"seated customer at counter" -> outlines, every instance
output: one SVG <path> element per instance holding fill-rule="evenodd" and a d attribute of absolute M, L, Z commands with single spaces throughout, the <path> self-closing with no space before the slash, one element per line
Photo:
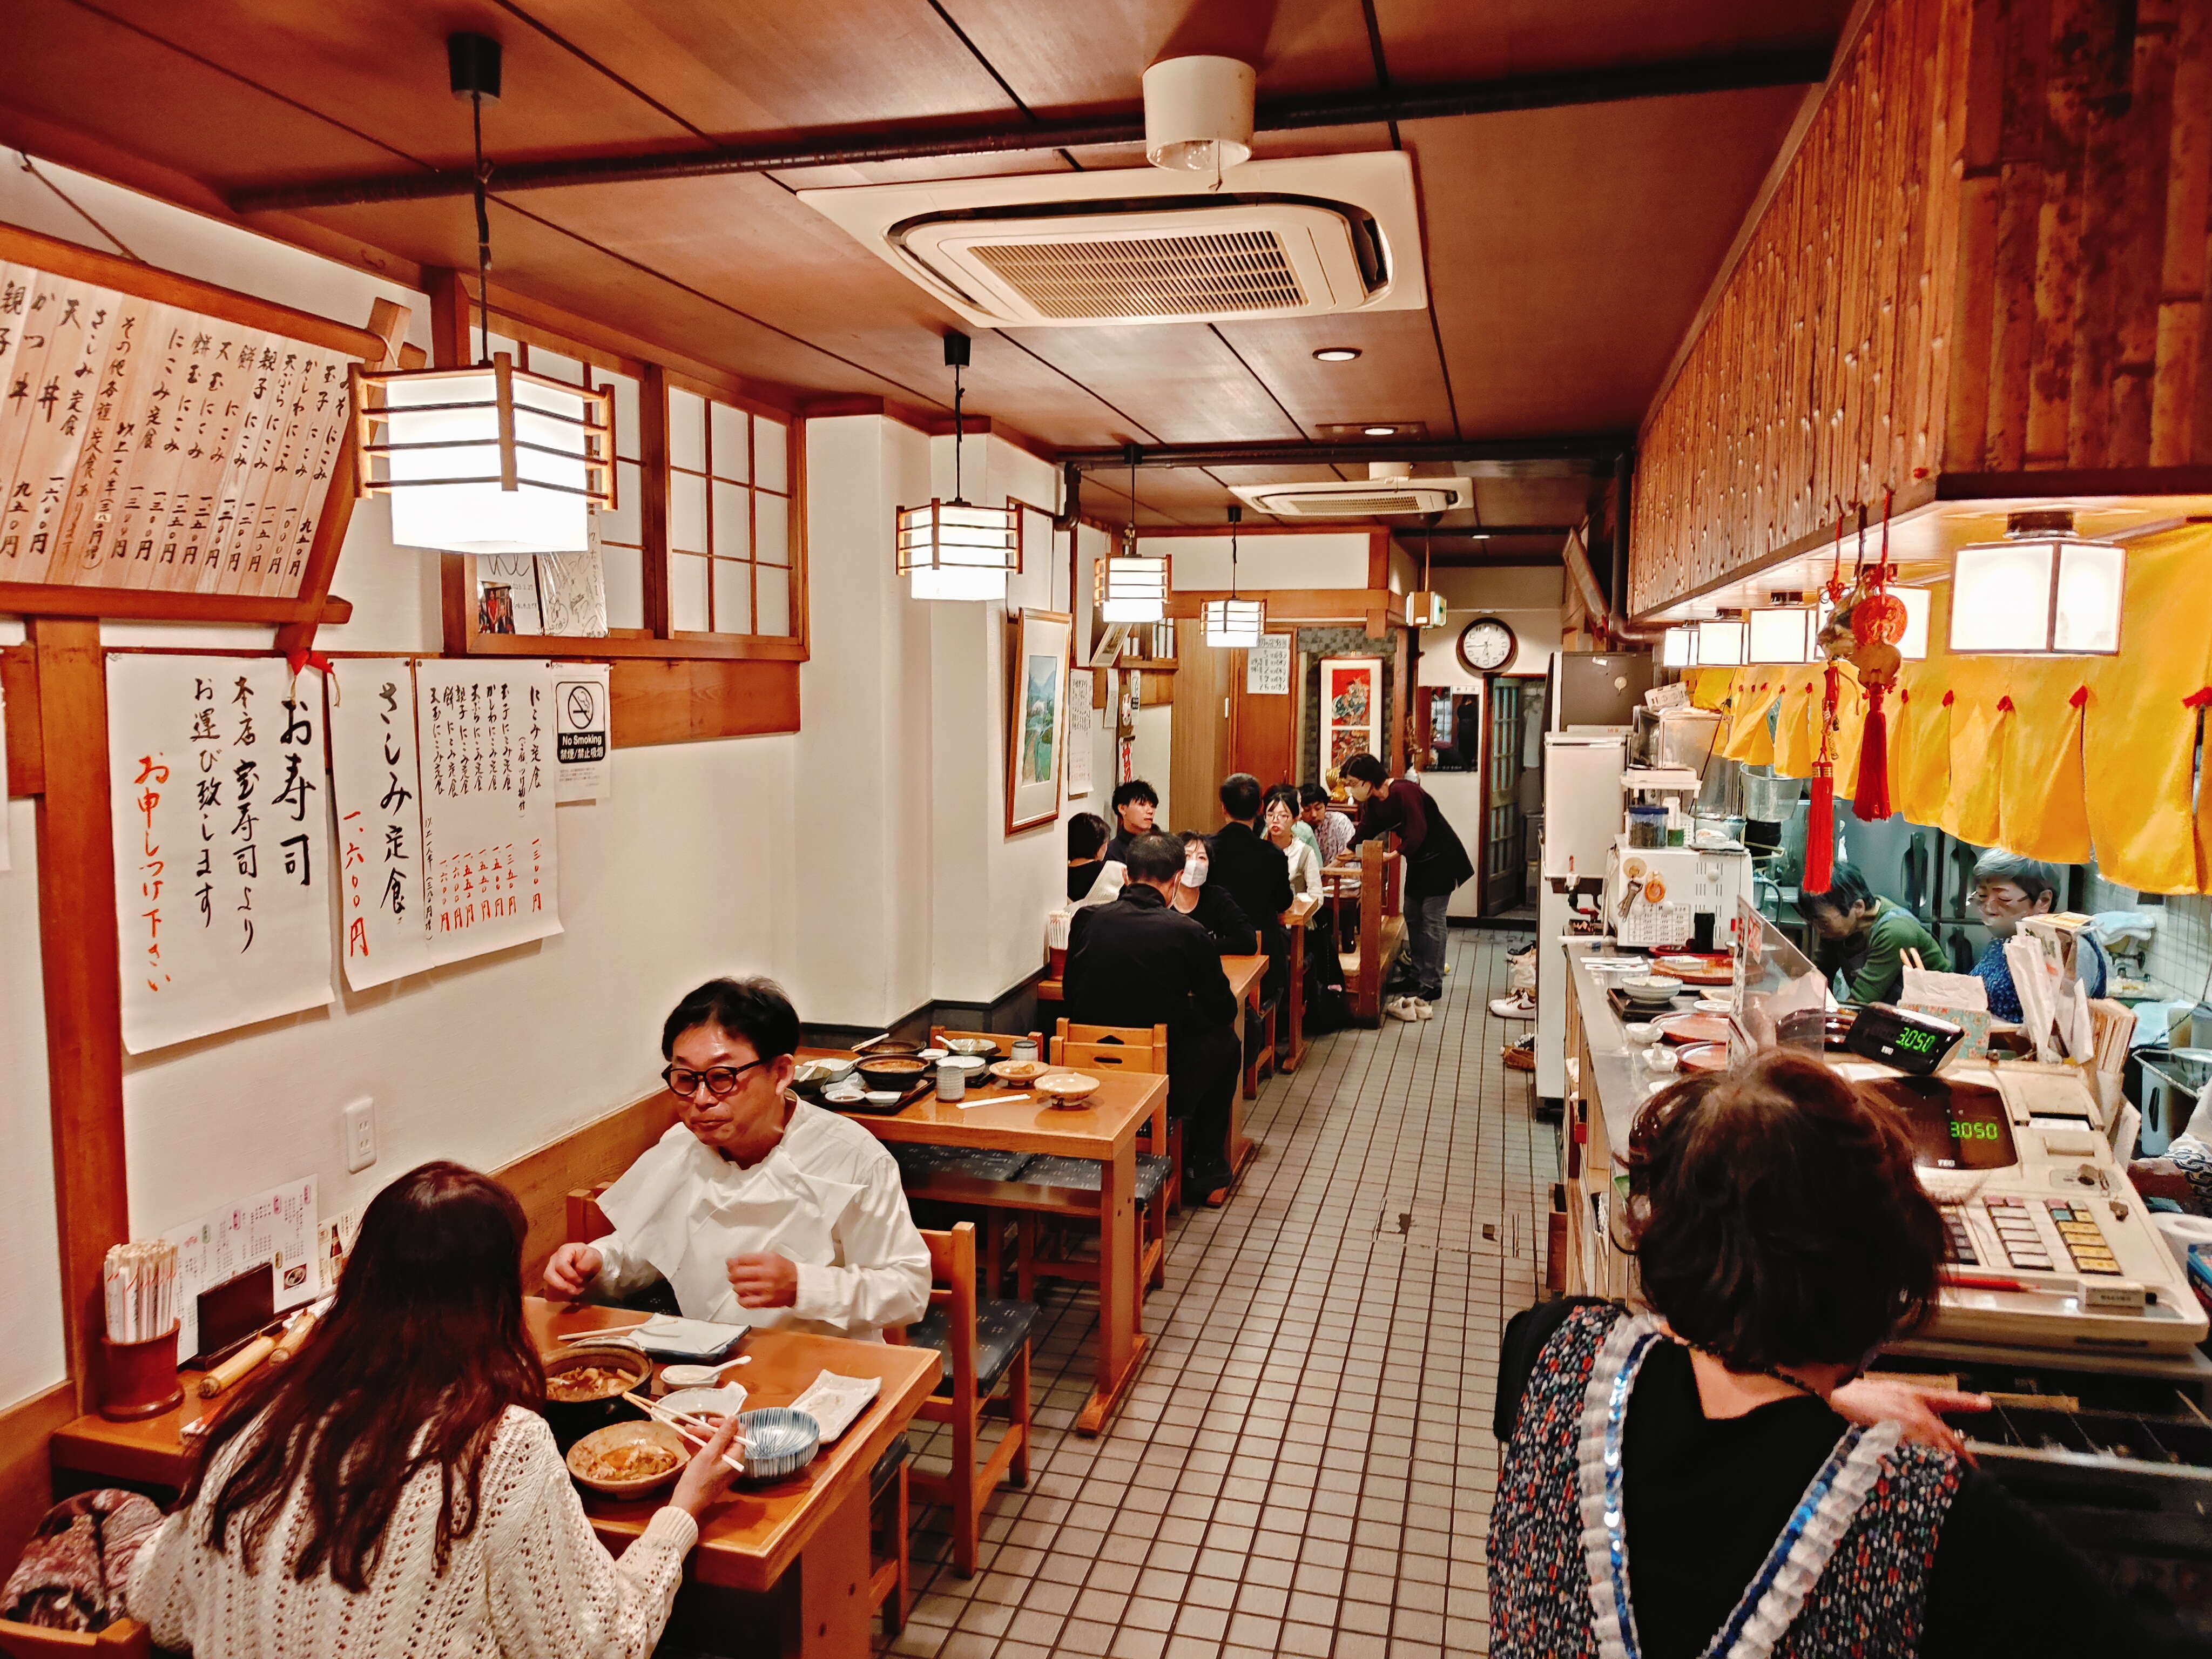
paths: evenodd
<path fill-rule="evenodd" d="M 1104 854 L 1110 831 L 1104 819 L 1093 813 L 1077 813 L 1069 819 L 1067 831 L 1066 894 L 1070 904 L 1091 904 L 1107 902 L 1118 894 L 1125 872 L 1122 866 Z"/>
<path fill-rule="evenodd" d="M 2209 1645 L 2110 1589 L 2095 1570 L 1996 1481 L 1964 1462 L 1960 1437 L 1933 1413 L 1988 1410 L 1986 1397 L 1918 1390 L 1861 1375 L 1876 1347 L 1911 1330 L 1937 1296 L 1945 1226 L 1915 1172 L 1912 1144 L 1895 1114 L 1815 1059 L 1771 1049 L 1737 1071 L 1677 1082 L 1641 1109 L 1629 1143 L 1625 1221 L 1650 1312 L 1579 1297 L 1540 1305 L 1510 1322 L 1500 1352 L 1494 1430 L 1503 1442 L 1488 1543 L 1492 1655 L 1505 1659 L 1638 1652 L 1646 1659 L 1693 1659 L 1701 1654 L 1948 1659 L 1966 1656 L 2204 1654 Z"/>
<path fill-rule="evenodd" d="M 1136 837 L 1128 847 L 1128 881 L 1114 903 L 1079 910 L 1074 917 L 1064 980 L 1064 1006 L 1072 1022 L 1129 1027 L 1167 1026 L 1170 1115 L 1184 1121 L 1184 1186 L 1214 1206 L 1224 1201 L 1231 1175 L 1225 1152 L 1231 1108 L 1242 1067 L 1237 1000 L 1227 979 L 1215 938 L 1192 915 L 1178 914 L 1169 903 L 1182 866 L 1183 850 L 1171 836 L 1150 834 Z"/>
<path fill-rule="evenodd" d="M 1993 938 L 1970 970 L 1987 986 L 1989 1012 L 1994 1019 L 2017 1023 L 2024 1016 L 2003 948 L 2027 916 L 2049 914 L 2058 907 L 2061 871 L 2055 866 L 1992 848 L 1982 855 L 1974 866 L 1972 902 Z M 2075 969 L 2088 997 L 2103 997 L 2109 977 L 2109 959 L 2101 944 L 2087 930 L 2078 934 Z"/>
<path fill-rule="evenodd" d="M 1294 897 L 1310 896 L 1318 899 L 1325 896 L 1318 851 L 1310 827 L 1299 821 L 1300 803 L 1297 792 L 1289 785 L 1278 785 L 1267 793 L 1263 823 L 1263 838 L 1285 854 Z"/>
<path fill-rule="evenodd" d="M 842 1116 L 787 1096 L 800 1030 L 793 1005 L 770 981 L 713 980 L 687 995 L 664 1023 L 665 1081 L 679 1103 L 680 1120 L 599 1200 L 615 1232 L 590 1244 L 564 1243 L 547 1263 L 544 1279 L 553 1296 L 623 1297 L 665 1278 L 686 1317 L 870 1340 L 924 1316 L 931 1282 L 928 1254 L 908 1212 L 897 1164 L 878 1140 Z"/>
<path fill-rule="evenodd" d="M 1873 892 L 1863 874 L 1852 864 L 1836 863 L 1827 891 L 1819 894 L 1800 892 L 1797 908 L 1817 935 L 1814 963 L 1830 981 L 1840 971 L 1849 982 L 1845 1000 L 1859 1005 L 1894 1000 L 1902 984 L 1905 951 L 1917 950 L 1926 965 L 1937 969 L 1948 963 L 1936 939 L 1907 909 Z"/>
<path fill-rule="evenodd" d="M 1211 838 L 1194 831 L 1183 831 L 1179 836 L 1185 860 L 1169 891 L 1169 906 L 1200 923 L 1212 938 L 1219 955 L 1251 956 L 1261 949 L 1258 934 L 1237 902 L 1211 878 Z"/>

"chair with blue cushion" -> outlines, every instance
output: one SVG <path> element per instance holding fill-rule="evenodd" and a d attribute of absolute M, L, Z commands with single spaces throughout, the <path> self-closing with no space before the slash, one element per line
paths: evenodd
<path fill-rule="evenodd" d="M 915 1413 L 919 1421 L 950 1424 L 954 1442 L 951 1471 L 942 1476 L 914 1468 L 908 1476 L 910 1490 L 922 1499 L 948 1504 L 953 1515 L 954 1565 L 962 1577 L 975 1571 L 981 1509 L 1002 1479 L 1016 1488 L 1026 1482 L 1030 1425 L 1030 1334 L 1038 1310 L 1033 1303 L 977 1297 L 975 1228 L 963 1221 L 946 1231 L 921 1231 L 929 1251 L 933 1282 L 927 1314 L 904 1334 L 908 1345 L 934 1347 L 946 1358 L 946 1374 Z M 986 1415 L 1005 1417 L 1006 1434 L 978 1467 L 979 1430 Z"/>

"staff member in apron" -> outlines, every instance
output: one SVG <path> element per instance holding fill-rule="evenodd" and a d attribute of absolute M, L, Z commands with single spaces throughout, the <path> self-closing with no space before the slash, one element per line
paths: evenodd
<path fill-rule="evenodd" d="M 763 978 L 703 984 L 683 1000 L 664 1023 L 665 1082 L 679 1100 L 680 1120 L 599 1199 L 616 1232 L 589 1244 L 568 1243 L 554 1253 L 544 1276 L 552 1295 L 622 1297 L 665 1278 L 686 1317 L 870 1340 L 923 1316 L 931 1283 L 927 1250 L 911 1218 L 895 1159 L 875 1138 L 842 1116 L 787 1096 L 799 1036 L 799 1018 L 782 991 Z"/>

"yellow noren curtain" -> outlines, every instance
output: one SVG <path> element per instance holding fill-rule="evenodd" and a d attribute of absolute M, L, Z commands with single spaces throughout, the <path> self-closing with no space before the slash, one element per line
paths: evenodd
<path fill-rule="evenodd" d="M 1745 668 L 1731 671 L 1735 687 L 1733 722 L 1721 750 L 1723 757 L 1753 765 L 1766 765 L 1773 760 L 1774 746 L 1767 720 L 1783 687 L 1778 670 L 1768 668 Z"/>

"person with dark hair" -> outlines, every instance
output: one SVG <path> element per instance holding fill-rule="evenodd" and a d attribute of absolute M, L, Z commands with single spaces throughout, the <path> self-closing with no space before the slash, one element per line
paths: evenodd
<path fill-rule="evenodd" d="M 1351 842 L 1355 830 L 1351 817 L 1335 808 L 1327 790 L 1317 784 L 1309 783 L 1299 787 L 1302 820 L 1312 830 L 1323 868 L 1340 859 Z"/>
<path fill-rule="evenodd" d="M 1650 1313 L 1583 1297 L 1544 1304 L 1514 1318 L 1501 1348 L 1493 1429 L 1503 1443 L 1488 1543 L 1492 1654 L 1507 1659 L 1622 1653 L 1624 1635 L 1645 1659 L 1760 1653 L 1876 1659 L 2070 1652 L 2145 1656 L 2206 1650 L 2117 1596 L 2045 1523 L 1963 1459 L 1961 1437 L 1938 1414 L 1988 1410 L 1988 1399 L 1864 1378 L 1872 1351 L 1912 1329 L 1936 1297 L 1944 1224 L 1915 1174 L 1911 1142 L 1898 1113 L 1814 1058 L 1771 1049 L 1736 1071 L 1683 1079 L 1644 1105 L 1629 1140 L 1624 1243 L 1637 1256 Z"/>
<path fill-rule="evenodd" d="M 1115 902 L 1078 911 L 1073 921 L 1064 979 L 1064 1007 L 1071 1022 L 1132 1027 L 1167 1026 L 1170 1114 L 1184 1122 L 1184 1188 L 1214 1206 L 1224 1201 L 1231 1175 L 1225 1152 L 1231 1111 L 1242 1069 L 1238 1001 L 1224 971 L 1217 940 L 1194 916 L 1179 914 L 1170 902 L 1185 865 L 1185 847 L 1171 836 L 1150 832 L 1132 840 L 1126 861 L 1128 879 Z"/>
<path fill-rule="evenodd" d="M 1117 784 L 1109 800 L 1118 829 L 1108 844 L 1105 857 L 1127 865 L 1127 849 L 1133 838 L 1154 830 L 1159 797 L 1152 784 L 1140 779 Z"/>
<path fill-rule="evenodd" d="M 1970 970 L 1986 985 L 1989 1012 L 1996 1019 L 2018 1023 L 2023 1012 L 2003 947 L 2028 916 L 2050 914 L 2060 907 L 2062 872 L 2058 866 L 1996 849 L 1985 852 L 1974 865 L 1972 902 L 1992 938 Z M 2102 997 L 2111 975 L 2109 956 L 2092 931 L 2085 928 L 2075 934 L 2075 971 L 2089 997 Z"/>
<path fill-rule="evenodd" d="M 1448 906 L 1452 891 L 1474 875 L 1473 866 L 1458 836 L 1434 800 L 1417 780 L 1407 776 L 1392 782 L 1381 760 L 1370 753 L 1348 757 L 1340 769 L 1352 800 L 1362 807 L 1360 823 L 1350 845 L 1387 833 L 1395 835 L 1407 864 L 1404 904 L 1412 945 L 1416 982 L 1413 994 L 1387 1001 L 1384 1011 L 1404 1021 L 1431 1018 L 1434 1003 L 1442 997 L 1448 934 Z"/>
<path fill-rule="evenodd" d="M 1069 818 L 1067 827 L 1066 891 L 1070 904 L 1095 904 L 1109 902 L 1118 893 L 1123 878 L 1123 866 L 1105 855 L 1110 830 L 1104 819 L 1093 813 L 1078 813 Z"/>
<path fill-rule="evenodd" d="M 1212 839 L 1212 880 L 1228 893 L 1260 934 L 1261 947 L 1270 959 L 1261 992 L 1263 1005 L 1277 1003 L 1287 985 L 1289 939 L 1280 918 L 1294 896 L 1284 854 L 1264 841 L 1259 826 L 1263 792 L 1255 776 L 1240 772 L 1223 781 L 1218 794 L 1229 821 Z"/>
<path fill-rule="evenodd" d="M 1210 880 L 1212 849 L 1210 839 L 1199 832 L 1187 830 L 1178 833 L 1185 860 L 1167 895 L 1170 908 L 1197 921 L 1212 936 L 1221 955 L 1249 956 L 1259 952 L 1259 936 L 1237 902 L 1218 884 Z"/>
<path fill-rule="evenodd" d="M 1894 1000 L 1902 983 L 1905 951 L 1917 951 L 1927 963 L 1939 965 L 1948 963 L 1935 939 L 1909 910 L 1874 893 L 1862 872 L 1853 865 L 1836 863 L 1827 891 L 1818 894 L 1801 892 L 1797 907 L 1816 934 L 1814 963 L 1831 980 L 1840 971 L 1848 981 L 1848 1000 L 1862 1005 Z"/>
<path fill-rule="evenodd" d="M 1318 901 L 1324 892 L 1316 843 L 1310 828 L 1299 821 L 1300 804 L 1297 790 L 1287 785 L 1279 785 L 1267 791 L 1263 811 L 1262 837 L 1284 854 L 1294 896 L 1310 895 Z"/>
<path fill-rule="evenodd" d="M 678 1103 L 679 1120 L 599 1200 L 615 1232 L 589 1244 L 565 1243 L 550 1259 L 544 1276 L 550 1293 L 568 1299 L 592 1292 L 613 1299 L 636 1294 L 664 1279 L 687 1317 L 871 1340 L 923 1316 L 931 1280 L 927 1249 L 910 1216 L 896 1160 L 877 1139 L 844 1117 L 789 1095 L 800 1023 L 788 999 L 769 980 L 713 980 L 690 993 L 664 1022 L 662 1078 Z"/>
<path fill-rule="evenodd" d="M 132 1563 L 125 1602 L 159 1648 L 207 1656 L 288 1653 L 343 1659 L 410 1654 L 645 1656 L 665 1626 L 702 1514 L 726 1488 L 733 1470 L 722 1459 L 738 1427 L 732 1416 L 682 1473 L 669 1499 L 617 1560 L 596 1539 L 544 1416 L 544 1375 L 525 1328 L 520 1285 L 526 1218 L 513 1194 L 490 1178 L 453 1163 L 428 1163 L 401 1176 L 369 1202 L 329 1314 L 289 1364 L 262 1368 L 227 1400 L 198 1447 L 179 1504 Z"/>

